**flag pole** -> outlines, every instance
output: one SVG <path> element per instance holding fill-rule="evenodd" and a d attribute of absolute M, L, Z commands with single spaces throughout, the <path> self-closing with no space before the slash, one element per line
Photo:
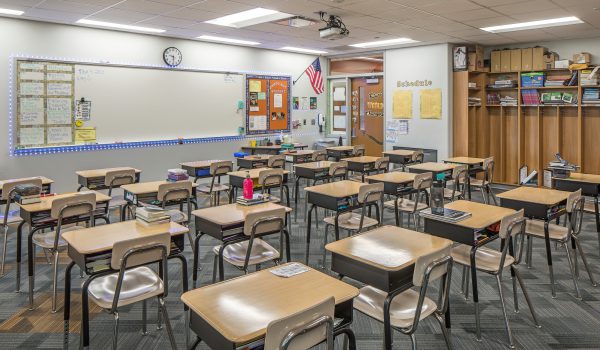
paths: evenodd
<path fill-rule="evenodd" d="M 293 81 L 293 85 L 295 85 L 298 80 L 305 74 L 306 70 L 306 68 L 297 79 Z"/>

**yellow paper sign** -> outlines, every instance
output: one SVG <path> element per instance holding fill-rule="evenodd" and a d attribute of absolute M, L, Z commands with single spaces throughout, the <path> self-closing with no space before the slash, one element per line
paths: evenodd
<path fill-rule="evenodd" d="M 412 90 L 401 90 L 399 89 L 394 91 L 393 96 L 393 119 L 408 119 L 412 118 Z"/>
<path fill-rule="evenodd" d="M 420 113 L 421 119 L 441 119 L 442 101 L 442 92 L 439 88 L 437 89 L 432 89 L 422 90 L 420 93 Z"/>
<path fill-rule="evenodd" d="M 261 81 L 259 80 L 249 80 L 249 92 L 261 92 Z"/>
<path fill-rule="evenodd" d="M 75 131 L 75 142 L 96 142 L 96 128 L 94 127 L 84 127 L 82 128 L 76 128 Z"/>

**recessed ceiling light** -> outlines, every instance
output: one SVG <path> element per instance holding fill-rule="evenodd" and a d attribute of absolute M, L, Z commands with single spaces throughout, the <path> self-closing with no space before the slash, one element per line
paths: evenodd
<path fill-rule="evenodd" d="M 162 33 L 166 30 L 144 27 L 136 26 L 120 24 L 108 22 L 99 21 L 84 19 L 79 19 L 76 23 L 89 25 L 96 26 L 114 28 L 120 29 L 138 31 L 143 32 L 158 33 Z"/>
<path fill-rule="evenodd" d="M 286 46 L 287 47 L 282 47 L 281 50 L 292 51 L 300 52 L 304 53 L 319 54 L 323 54 L 328 53 L 325 51 L 313 49 L 301 48 L 296 47 Z"/>
<path fill-rule="evenodd" d="M 258 45 L 261 43 L 257 42 L 249 41 L 236 39 L 220 37 L 211 36 L 207 35 L 203 35 L 196 38 L 198 39 L 210 41 L 220 42 L 236 44 L 247 45 Z"/>
<path fill-rule="evenodd" d="M 415 43 L 420 41 L 413 40 L 409 38 L 395 38 L 397 39 L 392 39 L 377 41 L 375 41 L 348 45 L 353 47 L 364 48 L 379 47 L 395 45 L 404 44 Z"/>
<path fill-rule="evenodd" d="M 8 9 L 0 8 L 0 14 L 12 15 L 19 16 L 25 13 L 24 12 L 24 11 Z"/>
<path fill-rule="evenodd" d="M 210 20 L 204 22 L 206 23 L 237 28 L 240 28 L 252 25 L 279 20 L 286 18 L 292 17 L 295 15 L 279 12 L 279 11 L 262 8 L 255 8 L 250 10 L 240 12 Z"/>
<path fill-rule="evenodd" d="M 495 33 L 516 31 L 543 28 L 550 27 L 568 25 L 585 23 L 578 18 L 572 16 L 570 17 L 566 17 L 543 20 L 517 23 L 481 28 L 479 29 L 489 32 Z"/>

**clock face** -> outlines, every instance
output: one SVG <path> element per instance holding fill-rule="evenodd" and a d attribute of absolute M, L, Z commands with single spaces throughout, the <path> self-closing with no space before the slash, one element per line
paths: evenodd
<path fill-rule="evenodd" d="M 174 47 L 169 47 L 164 51 L 163 56 L 164 62 L 168 65 L 172 67 L 174 67 L 180 65 L 182 61 L 183 56 L 180 50 Z"/>

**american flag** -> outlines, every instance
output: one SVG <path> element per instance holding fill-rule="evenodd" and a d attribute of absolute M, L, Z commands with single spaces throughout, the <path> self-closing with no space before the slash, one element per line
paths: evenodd
<path fill-rule="evenodd" d="M 320 61 L 318 57 L 305 71 L 309 78 L 312 86 L 316 94 L 321 94 L 324 90 L 324 86 L 321 68 Z"/>

